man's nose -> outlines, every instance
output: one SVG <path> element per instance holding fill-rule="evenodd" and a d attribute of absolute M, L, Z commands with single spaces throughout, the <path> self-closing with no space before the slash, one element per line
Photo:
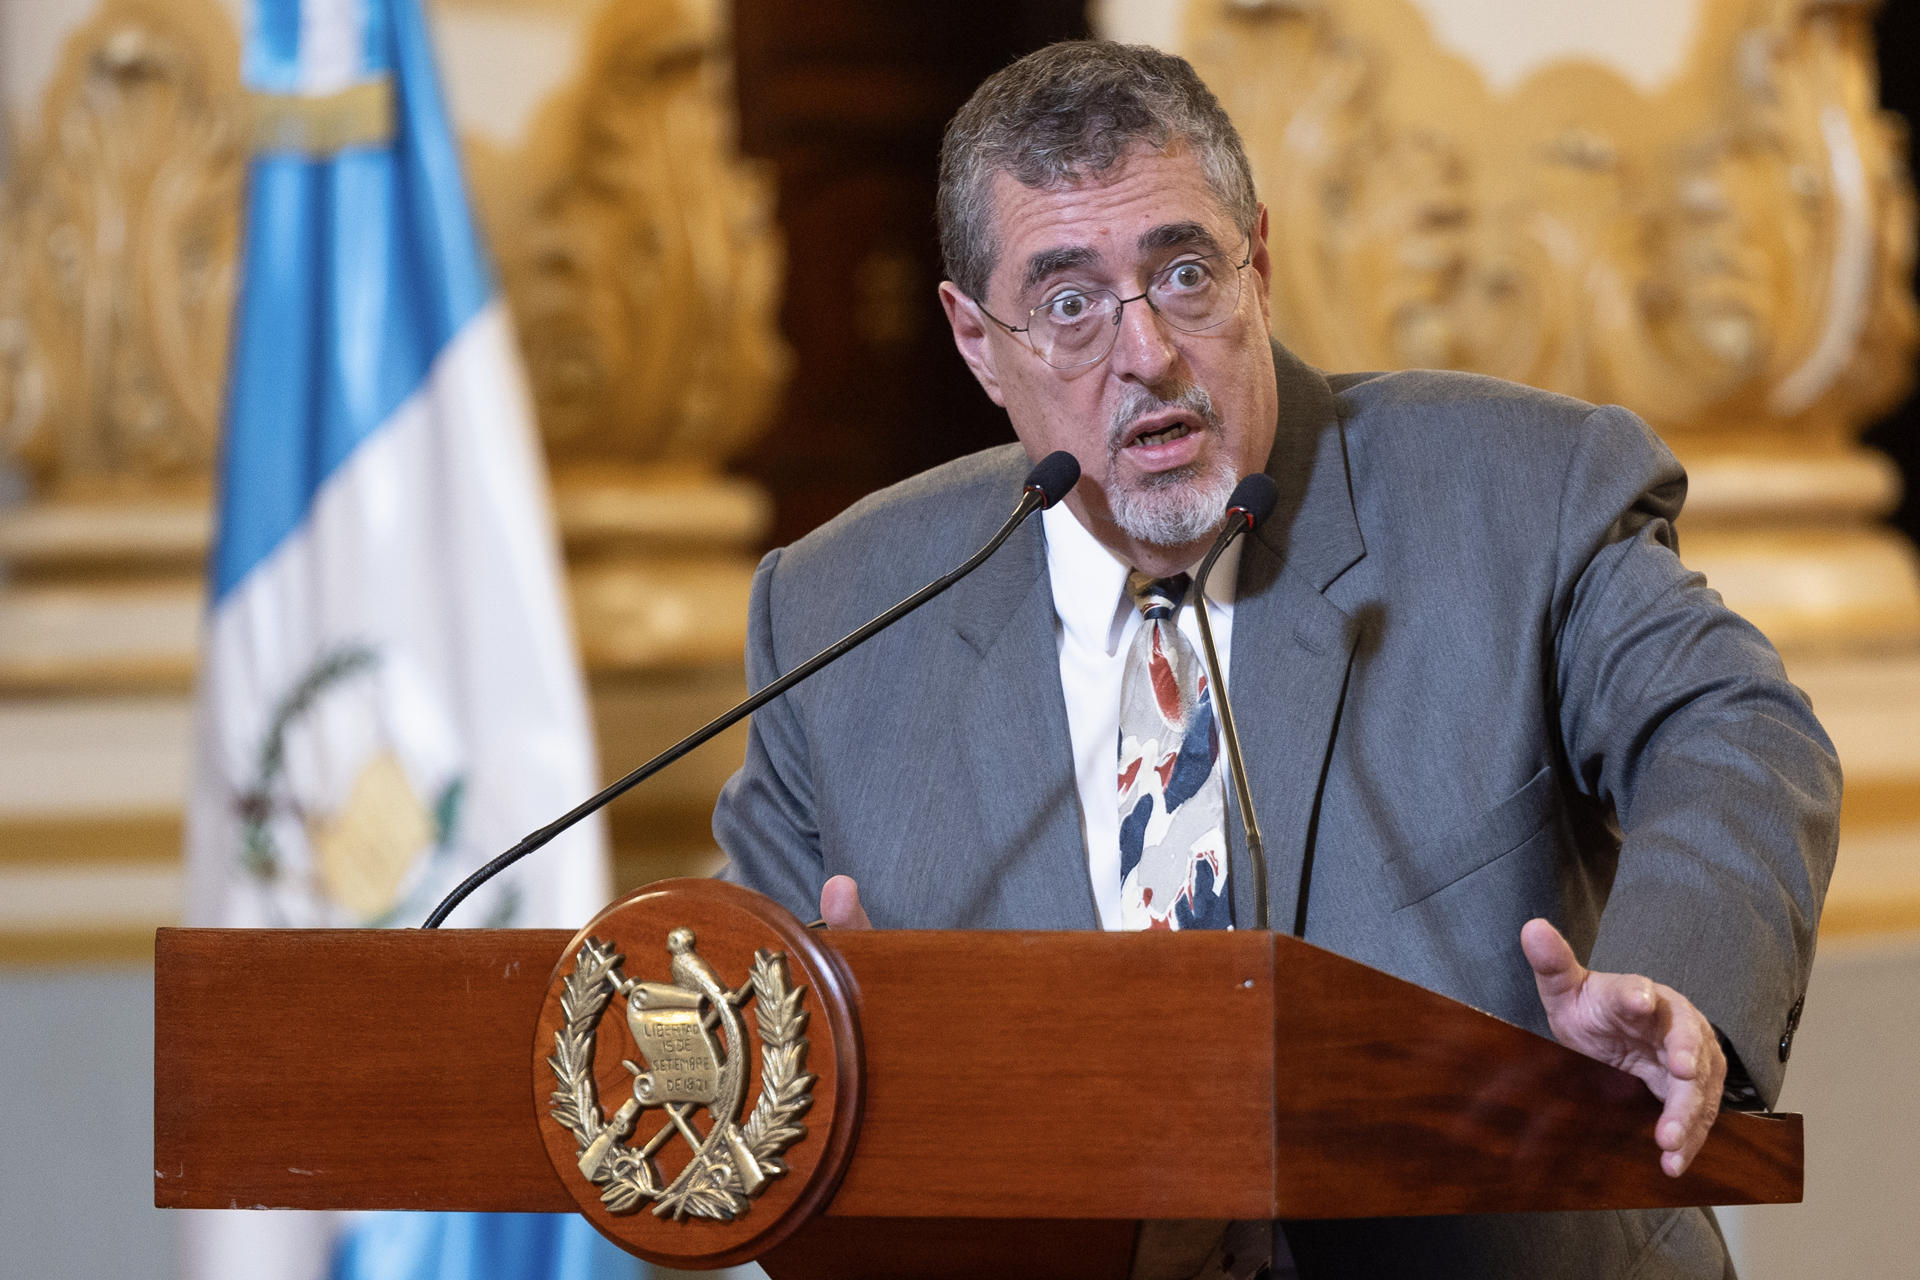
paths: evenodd
<path fill-rule="evenodd" d="M 1170 326 L 1165 324 L 1143 296 L 1129 301 L 1120 312 L 1119 328 L 1109 360 L 1114 375 L 1135 380 L 1149 386 L 1158 385 L 1172 370 L 1179 356 L 1172 342 Z"/>

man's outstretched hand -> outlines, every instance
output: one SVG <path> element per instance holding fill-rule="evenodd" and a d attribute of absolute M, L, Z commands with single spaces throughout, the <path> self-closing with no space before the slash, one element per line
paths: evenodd
<path fill-rule="evenodd" d="M 1682 1174 L 1700 1149 L 1718 1113 L 1727 1064 L 1711 1024 L 1688 1000 L 1673 989 L 1641 976 L 1590 971 L 1581 965 L 1564 937 L 1546 919 L 1533 919 L 1521 929 L 1521 945 L 1536 977 L 1539 995 L 1553 1033 L 1562 1044 L 1638 1077 L 1666 1104 L 1654 1131 L 1663 1169 L 1670 1177 Z"/>
<path fill-rule="evenodd" d="M 837 875 L 828 879 L 823 886 L 820 901 L 820 917 L 830 929 L 871 929 L 872 925 L 860 902 L 857 882 L 847 875 Z"/>
<path fill-rule="evenodd" d="M 1545 919 L 1534 919 L 1521 929 L 1521 944 L 1536 977 L 1538 991 L 1552 1031 L 1562 1044 L 1638 1077 L 1666 1104 L 1654 1131 L 1664 1171 L 1671 1176 L 1682 1174 L 1700 1149 L 1717 1115 L 1727 1066 L 1710 1023 L 1687 999 L 1671 988 L 1641 976 L 1590 971 L 1581 965 L 1564 937 Z M 857 883 L 850 877 L 836 874 L 822 886 L 820 916 L 831 929 L 865 929 L 873 927 L 860 902 Z"/>

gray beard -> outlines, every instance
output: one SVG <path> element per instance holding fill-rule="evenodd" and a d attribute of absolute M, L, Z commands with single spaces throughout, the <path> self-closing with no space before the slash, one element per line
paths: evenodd
<path fill-rule="evenodd" d="M 1133 540 L 1153 546 L 1178 547 L 1204 539 L 1222 525 L 1226 504 L 1239 478 L 1230 462 L 1223 459 L 1209 468 L 1193 465 L 1147 477 L 1136 486 L 1112 489 L 1106 496 L 1111 516 L 1122 531 Z M 1207 429 L 1219 433 L 1222 425 L 1208 393 L 1200 386 L 1188 384 L 1167 398 L 1142 387 L 1136 387 L 1116 410 L 1109 434 L 1110 475 L 1116 473 L 1125 433 L 1139 417 L 1169 407 L 1182 407 L 1201 419 Z"/>

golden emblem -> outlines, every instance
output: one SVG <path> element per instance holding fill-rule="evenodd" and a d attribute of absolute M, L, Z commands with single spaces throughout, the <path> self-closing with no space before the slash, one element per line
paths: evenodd
<path fill-rule="evenodd" d="M 791 986 L 784 953 L 758 950 L 746 985 L 730 990 L 697 951 L 693 931 L 678 927 L 668 937 L 670 983 L 627 979 L 612 945 L 590 937 L 580 947 L 562 993 L 562 1017 L 549 1063 L 556 1080 L 549 1115 L 576 1138 L 580 1172 L 601 1189 L 601 1199 L 613 1213 L 628 1213 L 650 1200 L 657 1216 L 681 1219 L 691 1216 L 730 1221 L 744 1213 L 772 1178 L 787 1172 L 778 1156 L 807 1133 L 798 1120 L 811 1105 L 814 1076 L 806 1073 L 805 988 Z M 626 999 L 627 1024 L 645 1065 L 622 1061 L 632 1076 L 632 1094 L 609 1119 L 599 1104 L 591 1068 L 600 1019 L 616 993 Z M 749 1037 L 739 1010 L 750 994 L 761 1044 L 760 1098 L 743 1124 L 740 1119 L 749 1081 Z M 678 1135 L 694 1152 L 679 1174 L 664 1184 L 655 1156 Z M 639 1145 L 628 1144 L 643 1110 L 662 1110 L 665 1121 Z M 705 1134 L 695 1125 L 695 1112 L 703 1106 L 710 1115 Z"/>
<path fill-rule="evenodd" d="M 332 814 L 317 813 L 306 816 L 305 826 L 319 878 L 329 897 L 363 920 L 376 919 L 400 903 L 407 876 L 424 851 L 433 850 L 440 837 L 434 816 L 419 799 L 397 754 L 389 748 L 375 753 L 362 768 L 345 802 Z"/>

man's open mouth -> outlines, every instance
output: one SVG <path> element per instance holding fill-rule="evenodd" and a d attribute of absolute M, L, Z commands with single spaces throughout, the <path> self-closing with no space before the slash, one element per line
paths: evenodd
<path fill-rule="evenodd" d="M 1164 427 L 1144 432 L 1136 436 L 1128 442 L 1128 447 L 1139 446 L 1146 446 L 1150 447 L 1169 443 L 1191 434 L 1192 429 L 1186 422 L 1176 421 Z"/>
<path fill-rule="evenodd" d="M 1175 439 L 1184 439 L 1201 429 L 1184 415 L 1176 417 L 1162 426 L 1150 426 L 1135 436 L 1127 437 L 1127 450 L 1137 446 L 1149 449 L 1158 445 L 1171 445 Z"/>

